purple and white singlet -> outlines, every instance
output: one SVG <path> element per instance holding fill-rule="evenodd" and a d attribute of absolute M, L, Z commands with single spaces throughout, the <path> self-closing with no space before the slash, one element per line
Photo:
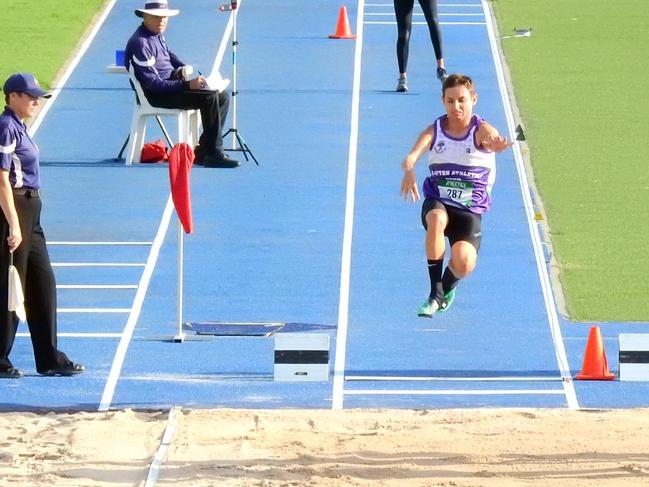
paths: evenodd
<path fill-rule="evenodd" d="M 430 176 L 424 180 L 423 191 L 426 198 L 434 198 L 445 204 L 462 208 L 477 214 L 482 214 L 488 211 L 491 205 L 491 198 L 490 194 L 496 177 L 495 153 L 482 150 L 477 147 L 475 139 L 478 128 L 482 120 L 479 116 L 473 115 L 467 134 L 462 138 L 455 138 L 445 132 L 442 122 L 446 117 L 446 114 L 435 121 L 435 135 L 430 148 L 429 157 Z"/>

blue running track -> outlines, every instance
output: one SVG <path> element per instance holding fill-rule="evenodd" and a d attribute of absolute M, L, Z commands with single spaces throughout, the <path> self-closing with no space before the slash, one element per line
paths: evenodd
<path fill-rule="evenodd" d="M 129 129 L 133 98 L 126 76 L 105 72 L 139 22 L 133 13 L 142 0 L 112 1 L 35 128 L 43 159 L 44 225 L 59 287 L 59 327 L 61 348 L 88 368 L 84 375 L 72 378 L 46 378 L 36 375 L 26 326 L 21 326 L 11 359 L 27 377 L 0 382 L 1 410 L 203 407 L 302 408 L 582 407 L 589 408 L 648 406 L 649 386 L 636 382 L 576 382 L 571 379 L 580 369 L 590 324 L 571 323 L 557 313 L 542 240 L 518 147 L 499 155 L 493 209 L 483 220 L 484 237 L 476 272 L 461 283 L 453 309 L 428 321 L 414 314 L 428 289 L 419 206 L 399 200 L 400 163 L 421 130 L 443 111 L 439 82 L 434 77 L 432 49 L 422 15 L 416 15 L 411 42 L 408 94 L 394 93 L 397 76 L 395 46 L 396 28 L 391 0 L 360 1 L 347 6 L 356 40 L 331 40 L 340 5 L 328 0 L 240 0 L 237 67 L 239 90 L 236 125 L 262 165 L 245 163 L 237 170 L 193 169 L 191 178 L 195 232 L 184 239 L 183 320 L 188 321 L 299 323 L 279 331 L 328 332 L 331 338 L 330 380 L 325 382 L 280 382 L 273 380 L 273 336 L 199 336 L 189 332 L 184 343 L 174 343 L 178 309 L 178 225 L 170 200 L 167 165 L 128 165 L 114 160 Z M 450 0 L 439 5 L 448 71 L 469 73 L 477 83 L 479 99 L 476 111 L 509 135 L 514 126 L 487 1 Z M 182 14 L 172 19 L 166 38 L 179 57 L 206 73 L 217 62 L 224 77 L 231 77 L 231 13 L 221 13 L 213 0 L 174 0 Z M 610 366 L 617 373 L 617 338 L 620 332 L 649 332 L 647 324 L 601 323 Z M 147 141 L 162 137 L 150 123 Z M 426 175 L 425 163 L 419 162 L 419 180 Z"/>

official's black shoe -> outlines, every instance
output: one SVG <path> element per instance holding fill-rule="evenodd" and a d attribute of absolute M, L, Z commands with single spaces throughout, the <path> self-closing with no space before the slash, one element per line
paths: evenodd
<path fill-rule="evenodd" d="M 14 379 L 19 378 L 23 376 L 23 374 L 19 369 L 12 367 L 7 367 L 9 368 L 0 369 L 0 378 Z"/>
<path fill-rule="evenodd" d="M 77 363 L 69 362 L 55 368 L 43 371 L 38 371 L 38 373 L 44 376 L 72 376 L 80 374 L 85 371 L 85 367 Z"/>
<path fill-rule="evenodd" d="M 239 167 L 240 164 L 239 161 L 229 158 L 227 154 L 222 153 L 220 154 L 204 154 L 201 158 L 196 160 L 195 163 L 197 165 L 209 168 L 234 168 Z"/>
<path fill-rule="evenodd" d="M 199 145 L 198 145 L 194 147 L 194 163 L 195 163 L 204 156 L 205 152 L 201 146 Z"/>

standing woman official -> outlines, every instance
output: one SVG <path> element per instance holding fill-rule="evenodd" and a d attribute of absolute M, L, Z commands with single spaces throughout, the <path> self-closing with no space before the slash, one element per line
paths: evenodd
<path fill-rule="evenodd" d="M 400 73 L 396 90 L 398 92 L 408 92 L 407 77 L 407 69 L 409 50 L 409 45 L 412 23 L 412 16 L 414 0 L 394 0 L 394 4 L 398 33 L 396 49 L 399 69 Z M 428 27 L 435 54 L 437 65 L 436 76 L 442 83 L 447 76 L 442 52 L 442 43 L 437 14 L 437 4 L 436 0 L 418 0 L 424 14 Z"/>
<path fill-rule="evenodd" d="M 0 282 L 4 283 L 0 287 L 0 378 L 20 378 L 23 372 L 13 366 L 9 358 L 17 330 L 18 320 L 15 313 L 8 311 L 8 266 L 13 252 L 13 262 L 18 271 L 24 292 L 26 316 L 34 352 L 37 373 L 48 376 L 69 376 L 81 373 L 86 369 L 81 365 L 73 363 L 65 354 L 57 349 L 56 284 L 49 258 L 44 234 L 40 224 L 41 202 L 40 198 L 39 149 L 29 136 L 24 120 L 34 115 L 39 105 L 39 98 L 47 98 L 51 96 L 42 90 L 34 76 L 26 73 L 19 73 L 8 77 L 3 88 L 6 106 L 0 117 L 0 206 L 3 214 L 0 220 Z"/>

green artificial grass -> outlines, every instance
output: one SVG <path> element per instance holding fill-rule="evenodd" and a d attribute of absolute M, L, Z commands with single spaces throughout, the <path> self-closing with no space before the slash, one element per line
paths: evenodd
<path fill-rule="evenodd" d="M 526 130 L 535 180 L 545 207 L 570 318 L 580 321 L 649 321 L 649 207 L 649 163 L 647 156 L 649 105 L 647 98 L 649 6 L 645 0 L 493 0 L 500 32 L 505 35 L 515 27 L 533 27 L 532 37 L 502 39 L 507 63 L 511 72 L 517 101 Z"/>
<path fill-rule="evenodd" d="M 105 0 L 2 0 L 2 40 L 0 44 L 0 84 L 4 82 L 9 75 L 16 72 L 32 72 L 44 87 L 49 88 L 56 75 L 70 55 L 72 51 L 79 43 L 83 33 L 90 23 L 94 15 L 98 13 Z"/>

